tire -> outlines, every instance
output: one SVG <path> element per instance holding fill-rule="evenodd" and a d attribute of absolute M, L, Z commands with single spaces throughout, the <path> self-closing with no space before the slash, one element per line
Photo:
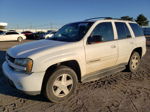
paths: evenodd
<path fill-rule="evenodd" d="M 127 68 L 127 70 L 133 73 L 136 72 L 139 67 L 141 60 L 140 54 L 137 52 L 133 52 L 130 58 Z"/>
<path fill-rule="evenodd" d="M 62 66 L 58 67 L 52 74 L 50 74 L 49 80 L 48 78 L 46 85 L 45 86 L 45 93 L 44 93 L 48 99 L 52 102 L 58 103 L 63 101 L 67 99 L 73 94 L 76 89 L 78 80 L 77 81 L 77 76 L 75 72 L 70 68 L 66 66 Z"/>
<path fill-rule="evenodd" d="M 23 38 L 22 37 L 18 37 L 17 41 L 20 42 L 24 41 L 23 40 Z"/>

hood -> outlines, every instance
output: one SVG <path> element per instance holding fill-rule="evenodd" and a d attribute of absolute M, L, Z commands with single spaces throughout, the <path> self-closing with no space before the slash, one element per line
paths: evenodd
<path fill-rule="evenodd" d="M 49 40 L 40 40 L 38 41 L 30 42 L 23 44 L 15 46 L 11 48 L 7 51 L 8 54 L 15 58 L 26 58 L 32 55 L 33 54 L 35 54 L 42 51 L 49 49 L 49 48 L 58 47 L 68 43 L 68 42 L 57 41 Z"/>

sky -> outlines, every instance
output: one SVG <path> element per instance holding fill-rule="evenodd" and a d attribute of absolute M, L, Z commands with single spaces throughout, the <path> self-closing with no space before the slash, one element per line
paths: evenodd
<path fill-rule="evenodd" d="M 38 28 L 55 27 L 59 27 L 67 23 L 84 20 L 85 19 L 93 17 L 113 17 L 118 18 L 122 16 L 130 16 L 136 18 L 140 13 L 144 14 L 150 21 L 150 0 L 0 0 L 0 22 L 7 22 L 9 28 Z"/>

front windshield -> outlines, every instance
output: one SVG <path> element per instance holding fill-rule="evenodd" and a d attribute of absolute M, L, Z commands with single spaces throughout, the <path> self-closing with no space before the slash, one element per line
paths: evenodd
<path fill-rule="evenodd" d="M 53 36 L 54 37 L 52 37 L 48 39 L 59 41 L 73 42 L 81 40 L 93 23 L 94 22 L 76 22 L 78 23 L 74 23 L 68 24 L 64 26 L 56 32 Z"/>

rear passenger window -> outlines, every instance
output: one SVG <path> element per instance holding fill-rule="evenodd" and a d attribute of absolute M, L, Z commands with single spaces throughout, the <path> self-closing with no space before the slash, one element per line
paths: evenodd
<path fill-rule="evenodd" d="M 144 36 L 142 28 L 137 24 L 135 23 L 130 23 L 130 25 L 135 35 L 135 37 Z"/>
<path fill-rule="evenodd" d="M 109 41 L 114 40 L 114 35 L 113 31 L 112 24 L 111 22 L 103 22 L 105 23 L 101 23 L 96 26 L 91 35 L 92 36 L 96 35 L 102 37 L 102 41 Z"/>
<path fill-rule="evenodd" d="M 121 22 L 115 22 L 116 27 L 118 36 L 118 39 L 123 39 L 132 37 L 131 36 L 131 35 L 128 28 L 126 24 Z"/>

